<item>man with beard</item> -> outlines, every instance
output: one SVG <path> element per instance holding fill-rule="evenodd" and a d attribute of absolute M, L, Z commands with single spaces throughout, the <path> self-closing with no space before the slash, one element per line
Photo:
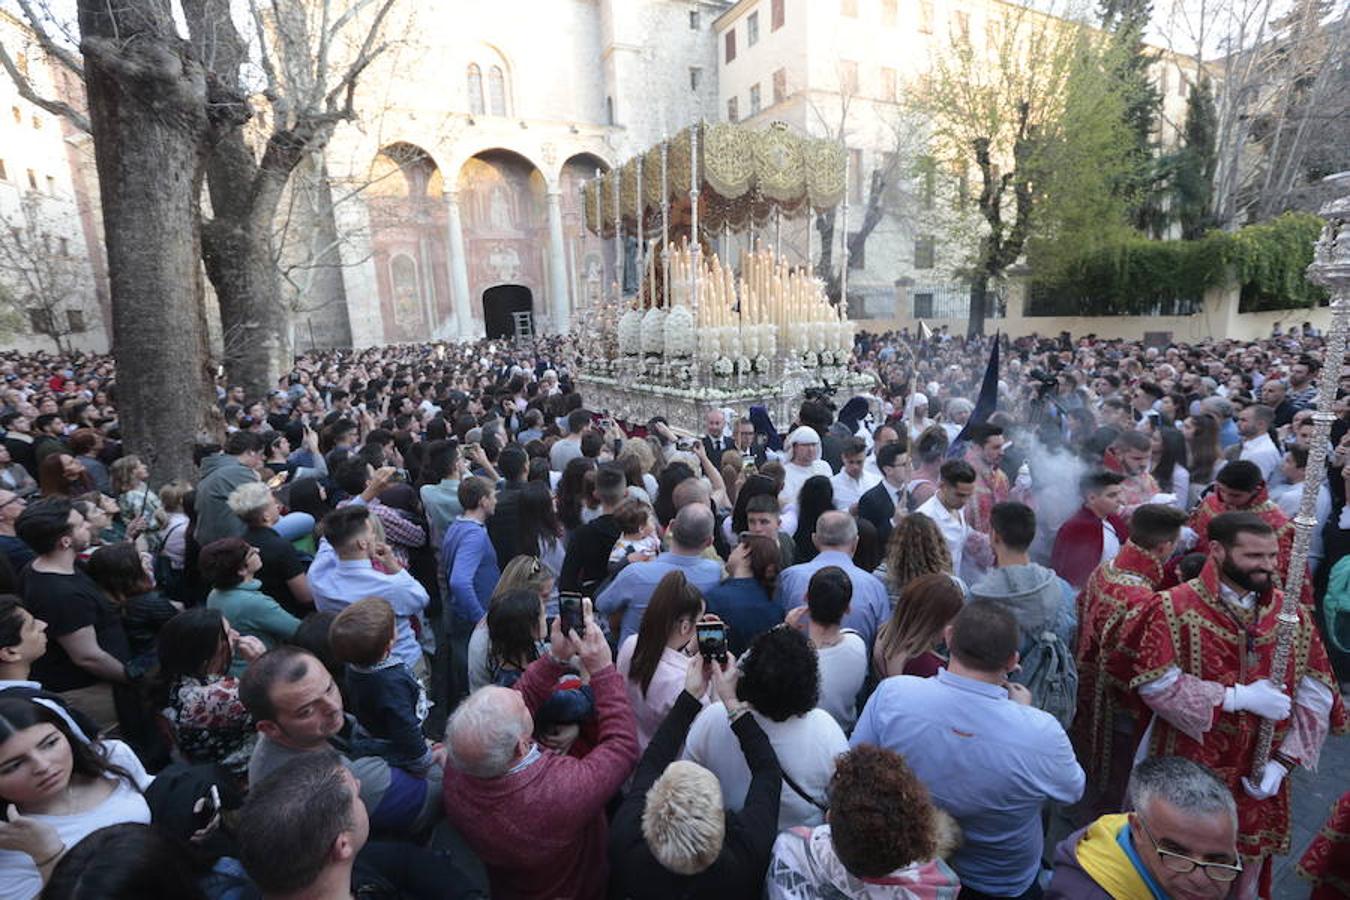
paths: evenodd
<path fill-rule="evenodd" d="M 1290 851 L 1290 798 L 1284 779 L 1296 765 L 1314 769 L 1328 730 L 1345 728 L 1344 710 L 1319 633 L 1307 607 L 1299 607 L 1297 631 L 1285 672 L 1272 672 L 1283 595 L 1273 584 L 1279 551 L 1277 536 L 1266 522 L 1251 513 L 1223 513 L 1209 522 L 1210 556 L 1198 578 L 1160 594 L 1124 623 L 1116 653 L 1133 674 L 1128 685 L 1152 714 L 1140 751 L 1151 756 L 1182 756 L 1210 767 L 1234 794 L 1238 809 L 1238 849 L 1244 868 L 1235 897 L 1269 896 L 1271 855 Z M 1259 771 L 1250 771 L 1262 718 L 1276 722 L 1272 759 Z"/>
<path fill-rule="evenodd" d="M 1227 512 L 1246 512 L 1258 516 L 1272 529 L 1278 540 L 1279 554 L 1275 577 L 1281 586 L 1291 559 L 1294 536 L 1293 523 L 1280 507 L 1270 499 L 1269 492 L 1258 465 L 1248 460 L 1236 460 L 1225 465 L 1216 476 L 1215 489 L 1195 509 L 1187 524 L 1196 534 L 1195 552 L 1207 552 L 1211 526 L 1214 518 Z M 1312 602 L 1311 579 L 1305 578 L 1302 598 L 1306 604 Z"/>
<path fill-rule="evenodd" d="M 48 651 L 33 664 L 32 678 L 95 721 L 102 730 L 120 721 L 112 686 L 129 681 L 123 664 L 131 655 L 120 612 L 93 580 L 75 565 L 76 556 L 88 546 L 90 535 L 86 519 L 63 498 L 50 498 L 28 506 L 15 521 L 15 532 L 37 555 L 20 573 L 24 604 L 34 617 L 47 623 Z"/>

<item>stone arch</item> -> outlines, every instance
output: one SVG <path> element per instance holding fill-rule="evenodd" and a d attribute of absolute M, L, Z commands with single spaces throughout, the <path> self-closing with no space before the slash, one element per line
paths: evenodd
<path fill-rule="evenodd" d="M 473 153 L 459 168 L 456 185 L 464 241 L 470 312 L 480 323 L 484 320 L 484 294 L 490 288 L 505 284 L 521 285 L 531 291 L 536 321 L 544 316 L 551 298 L 549 275 L 549 230 L 547 205 L 548 181 L 540 168 L 528 157 L 511 149 L 497 147 Z M 476 324 L 471 333 L 480 334 L 482 326 Z"/>
<path fill-rule="evenodd" d="M 444 184 L 443 172 L 432 155 L 416 143 L 397 141 L 383 145 L 372 161 L 366 191 L 370 216 L 370 236 L 385 339 L 392 341 L 421 341 L 444 332 L 453 315 L 446 244 L 446 212 L 443 200 Z"/>

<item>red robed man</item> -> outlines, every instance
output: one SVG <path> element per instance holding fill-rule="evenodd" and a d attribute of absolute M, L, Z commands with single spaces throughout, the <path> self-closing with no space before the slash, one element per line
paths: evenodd
<path fill-rule="evenodd" d="M 1208 552 L 1210 522 L 1217 516 L 1227 512 L 1247 512 L 1258 516 L 1274 530 L 1279 544 L 1279 554 L 1276 582 L 1277 587 L 1282 587 L 1287 574 L 1292 552 L 1294 529 L 1291 519 L 1271 500 L 1259 466 L 1248 460 L 1237 460 L 1228 463 L 1220 470 L 1215 480 L 1215 488 L 1192 513 L 1188 525 L 1197 534 L 1197 542 L 1193 548 L 1194 552 Z M 1312 578 L 1304 577 L 1301 600 L 1308 605 L 1312 603 Z"/>
<path fill-rule="evenodd" d="M 1163 584 L 1165 561 L 1174 553 L 1186 515 L 1175 507 L 1146 503 L 1136 509 L 1129 523 L 1129 538 L 1115 558 L 1097 567 L 1078 598 L 1078 632 L 1075 651 L 1079 679 L 1077 710 L 1071 735 L 1089 782 L 1086 795 L 1092 818 L 1121 809 L 1137 736 L 1137 703 L 1128 685 L 1133 673 L 1112 671 L 1108 666 L 1122 620 L 1152 599 Z"/>
<path fill-rule="evenodd" d="M 1279 543 L 1272 528 L 1255 514 L 1240 512 L 1220 514 L 1209 521 L 1210 557 L 1197 578 L 1162 593 L 1122 623 L 1117 665 L 1128 665 L 1133 673 L 1129 684 L 1152 715 L 1139 753 L 1183 756 L 1208 766 L 1225 782 L 1236 798 L 1239 821 L 1238 849 L 1245 865 L 1237 896 L 1244 898 L 1269 897 L 1271 854 L 1288 852 L 1290 843 L 1290 801 L 1286 775 L 1297 765 L 1314 770 L 1328 730 L 1345 730 L 1345 711 L 1323 645 L 1308 608 L 1298 604 L 1298 622 L 1286 670 L 1278 675 L 1293 697 L 1269 681 L 1278 637 L 1277 621 L 1284 595 L 1274 585 Z M 1260 771 L 1252 772 L 1253 756 L 1262 719 L 1276 721 L 1272 758 Z"/>

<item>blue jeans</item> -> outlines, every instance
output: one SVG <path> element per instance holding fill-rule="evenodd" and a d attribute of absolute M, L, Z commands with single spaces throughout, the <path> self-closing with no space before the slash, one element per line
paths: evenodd
<path fill-rule="evenodd" d="M 279 519 L 272 527 L 279 535 L 289 542 L 296 540 L 312 533 L 316 523 L 314 518 L 311 514 L 303 512 L 291 512 Z"/>

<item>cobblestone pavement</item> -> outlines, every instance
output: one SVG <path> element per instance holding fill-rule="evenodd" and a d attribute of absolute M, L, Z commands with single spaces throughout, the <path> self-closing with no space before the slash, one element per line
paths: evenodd
<path fill-rule="evenodd" d="M 1299 858 L 1327 819 L 1333 805 L 1340 795 L 1350 788 L 1350 735 L 1328 737 L 1321 756 L 1318 772 L 1314 774 L 1300 769 L 1293 774 L 1293 828 L 1290 855 L 1276 858 L 1273 897 L 1277 900 L 1304 900 L 1310 893 L 1309 883 L 1297 876 L 1294 869 Z"/>

